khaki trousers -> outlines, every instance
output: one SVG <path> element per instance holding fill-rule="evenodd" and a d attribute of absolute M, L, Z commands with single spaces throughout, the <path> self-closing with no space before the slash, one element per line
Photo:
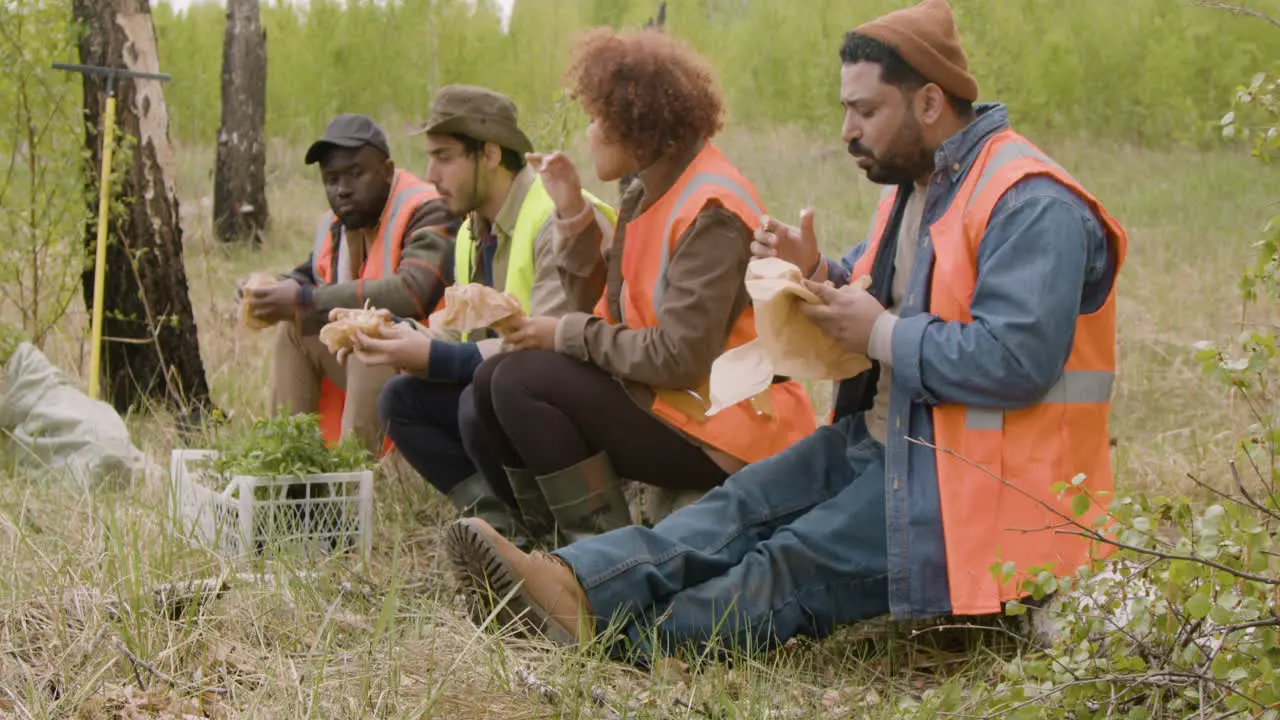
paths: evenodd
<path fill-rule="evenodd" d="M 274 362 L 274 386 L 273 409 L 289 413 L 317 413 L 319 406 L 321 382 L 326 377 L 346 393 L 341 425 L 343 437 L 353 431 L 375 457 L 379 456 L 386 430 L 380 426 L 377 415 L 377 402 L 383 386 L 398 373 L 394 368 L 366 366 L 354 357 L 347 358 L 344 368 L 316 336 L 302 336 L 293 322 L 278 323 Z"/>

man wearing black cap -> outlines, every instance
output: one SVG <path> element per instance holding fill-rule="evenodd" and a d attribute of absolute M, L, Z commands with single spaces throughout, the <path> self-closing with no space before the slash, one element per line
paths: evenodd
<path fill-rule="evenodd" d="M 367 303 L 402 317 L 425 318 L 442 299 L 456 224 L 434 186 L 395 166 L 384 132 L 367 116 L 344 113 L 333 118 L 322 137 L 310 146 L 304 159 L 308 165 L 318 164 L 330 210 L 318 220 L 310 258 L 274 284 L 243 291 L 255 320 L 279 325 L 274 364 L 275 377 L 274 408 L 288 412 L 320 414 L 322 430 L 330 442 L 352 430 L 375 453 L 382 447 L 384 434 L 377 421 L 376 402 L 381 389 L 394 374 L 393 368 L 367 366 L 355 359 L 342 366 L 316 336 L 335 308 L 361 308 Z"/>
<path fill-rule="evenodd" d="M 560 316 L 570 311 L 590 311 L 597 299 L 566 297 L 554 257 L 555 223 L 579 221 L 586 218 L 557 218 L 554 202 L 525 158 L 534 146 L 519 126 L 516 105 L 506 96 L 490 89 L 466 85 L 450 85 L 439 90 L 420 134 L 425 134 L 430 163 L 428 175 L 454 215 L 467 217 L 459 230 L 449 279 L 457 284 L 480 283 L 515 295 L 529 315 Z M 483 360 L 501 351 L 502 339 L 490 333 L 465 338 L 422 327 L 423 333 L 364 342 L 353 355 L 369 364 L 388 364 L 408 372 L 387 384 L 379 404 L 380 416 L 401 455 L 427 480 L 464 512 L 479 514 L 517 538 L 523 535 L 511 490 L 539 495 L 532 473 L 504 469 L 480 432 L 471 387 L 472 376 Z M 610 237 L 615 216 L 611 207 L 584 191 L 587 209 Z M 494 487 L 503 488 L 505 497 L 496 494 Z"/>

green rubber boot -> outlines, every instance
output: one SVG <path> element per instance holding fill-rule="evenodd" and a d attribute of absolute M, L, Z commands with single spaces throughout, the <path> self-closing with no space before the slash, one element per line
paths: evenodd
<path fill-rule="evenodd" d="M 519 513 L 500 498 L 482 474 L 478 473 L 467 478 L 450 490 L 447 496 L 464 517 L 476 517 L 482 519 L 518 547 L 527 548 L 530 544 L 529 534 L 519 519 Z"/>
<path fill-rule="evenodd" d="M 552 537 L 555 521 L 540 488 L 536 477 L 531 470 L 504 467 L 525 527 L 534 541 Z"/>
<path fill-rule="evenodd" d="M 537 482 L 554 518 L 558 535 L 566 545 L 595 535 L 632 524 L 628 502 L 606 453 L 599 453 L 576 465 L 552 474 L 538 477 Z"/>

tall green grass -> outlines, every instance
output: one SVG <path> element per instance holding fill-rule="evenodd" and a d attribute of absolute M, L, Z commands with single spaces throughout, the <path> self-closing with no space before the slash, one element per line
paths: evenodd
<path fill-rule="evenodd" d="M 1185 0 L 952 0 L 982 98 L 1007 101 L 1020 128 L 1151 144 L 1209 141 L 1206 126 L 1221 116 L 1235 88 L 1264 65 L 1264 49 L 1275 44 L 1275 29 L 1255 20 L 1192 5 Z M 574 37 L 592 25 L 637 26 L 657 11 L 657 0 L 517 0 L 506 34 L 493 3 L 462 0 L 313 0 L 305 10 L 276 0 L 263 8 L 269 56 L 268 123 L 272 135 L 306 139 L 335 112 L 359 110 L 396 123 L 424 118 L 433 90 L 448 82 L 482 83 L 511 94 L 529 118 L 550 110 L 560 96 L 560 80 Z M 828 127 L 837 120 L 837 52 L 843 32 L 861 22 L 911 3 L 901 0 L 669 0 L 667 30 L 691 42 L 717 65 L 731 107 L 731 122 L 757 127 L 783 124 Z M 164 69 L 176 78 L 166 89 L 177 135 L 207 143 L 217 128 L 223 10 L 208 4 L 180 14 L 158 3 L 155 12 Z M 1252 0 L 1252 7 L 1280 15 L 1280 0 Z"/>

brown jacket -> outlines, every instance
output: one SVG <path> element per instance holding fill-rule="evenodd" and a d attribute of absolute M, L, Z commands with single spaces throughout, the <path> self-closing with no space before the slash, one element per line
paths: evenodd
<path fill-rule="evenodd" d="M 710 376 L 711 365 L 722 352 L 737 319 L 750 303 L 744 284 L 753 232 L 735 213 L 710 204 L 702 209 L 678 242 L 667 271 L 667 286 L 661 307 L 657 308 L 658 326 L 636 330 L 583 312 L 569 313 L 560 320 L 556 334 L 556 350 L 594 364 L 619 379 L 640 406 L 650 408 L 654 389 L 695 390 Z M 644 212 L 669 190 L 699 152 L 702 144 L 663 158 L 640 172 L 624 194 L 613 239 L 606 243 L 598 223 L 591 222 L 590 213 L 558 222 L 555 260 L 566 295 L 579 308 L 589 299 L 592 303 L 605 293 L 614 317 L 620 317 L 618 306 L 623 282 L 621 266 L 629 222 Z M 730 473 L 743 465 L 725 454 L 708 449 L 713 458 Z M 658 242 L 656 238 L 634 238 L 636 242 Z"/>

